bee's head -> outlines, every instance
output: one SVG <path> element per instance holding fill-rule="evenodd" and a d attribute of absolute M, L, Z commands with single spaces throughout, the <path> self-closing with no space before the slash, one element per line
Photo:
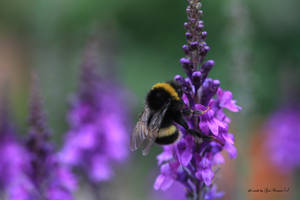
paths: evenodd
<path fill-rule="evenodd" d="M 179 97 L 181 98 L 183 94 L 182 84 L 181 84 L 178 82 L 173 80 L 171 81 L 166 82 L 169 83 L 176 91 Z"/>

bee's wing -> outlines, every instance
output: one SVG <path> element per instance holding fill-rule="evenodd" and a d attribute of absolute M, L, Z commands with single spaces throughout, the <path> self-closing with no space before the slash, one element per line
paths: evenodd
<path fill-rule="evenodd" d="M 142 153 L 144 156 L 148 155 L 148 154 L 150 150 L 150 149 L 155 141 L 155 137 L 150 137 L 146 139 L 142 145 Z"/>
<path fill-rule="evenodd" d="M 142 152 L 144 156 L 148 154 L 150 150 L 151 147 L 155 141 L 156 137 L 157 137 L 159 132 L 160 126 L 167 110 L 169 105 L 169 101 L 162 109 L 155 113 L 153 115 L 148 126 L 149 134 L 148 134 L 149 136 L 144 142 L 142 146 L 143 151 Z"/>
<path fill-rule="evenodd" d="M 149 125 L 147 123 L 150 116 L 150 110 L 148 106 L 146 104 L 144 110 L 140 117 L 132 134 L 131 139 L 131 150 L 133 151 L 137 150 L 141 145 L 143 150 L 143 155 L 147 155 L 158 134 L 161 123 L 164 117 L 168 107 L 169 103 L 167 103 L 162 109 L 152 115 Z"/>
<path fill-rule="evenodd" d="M 148 137 L 149 133 L 148 127 L 147 126 L 147 122 L 150 116 L 150 110 L 148 106 L 146 104 L 143 112 L 139 117 L 138 121 L 133 132 L 131 136 L 130 146 L 132 151 L 134 151 L 138 149 L 144 142 Z"/>
<path fill-rule="evenodd" d="M 170 102 L 166 103 L 162 109 L 154 113 L 148 126 L 149 126 L 149 129 L 151 132 L 158 133 L 161 124 L 167 110 L 170 103 L 168 103 Z"/>

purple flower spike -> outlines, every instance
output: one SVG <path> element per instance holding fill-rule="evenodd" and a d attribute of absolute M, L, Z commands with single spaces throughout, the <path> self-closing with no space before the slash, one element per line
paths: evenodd
<path fill-rule="evenodd" d="M 184 93 L 182 97 L 186 109 L 197 111 L 202 114 L 196 115 L 186 116 L 186 120 L 189 126 L 189 131 L 179 126 L 182 134 L 181 139 L 174 144 L 168 146 L 164 146 L 162 153 L 157 156 L 158 162 L 161 172 L 155 181 L 154 188 L 163 190 L 172 189 L 173 182 L 180 183 L 185 189 L 185 193 L 186 199 L 201 199 L 210 200 L 222 197 L 224 193 L 217 191 L 217 187 L 214 183 L 216 166 L 225 162 L 221 152 L 223 150 L 227 151 L 231 159 L 237 157 L 237 151 L 234 145 L 234 135 L 228 132 L 230 122 L 230 118 L 225 114 L 224 109 L 234 112 L 237 112 L 242 109 L 236 103 L 231 92 L 222 90 L 220 86 L 220 81 L 207 78 L 210 71 L 215 64 L 213 60 L 204 60 L 206 55 L 210 49 L 205 40 L 207 36 L 207 32 L 203 31 L 204 25 L 201 19 L 203 12 L 200 10 L 201 4 L 199 0 L 188 0 L 187 15 L 189 20 L 185 24 L 187 38 L 187 43 L 183 46 L 186 56 L 179 60 L 187 75 L 187 79 L 177 74 L 174 79 L 182 85 Z M 191 132 L 195 132 L 202 136 L 200 138 L 191 134 Z"/>
<path fill-rule="evenodd" d="M 29 111 L 29 134 L 26 146 L 29 158 L 28 166 L 24 170 L 27 178 L 21 179 L 16 183 L 12 197 L 12 199 L 42 199 L 57 200 L 62 198 L 68 200 L 73 200 L 72 193 L 76 187 L 76 181 L 68 168 L 59 162 L 55 153 L 53 146 L 49 140 L 50 132 L 46 123 L 46 117 L 42 109 L 41 99 L 37 85 L 37 77 L 34 75 Z"/>
<path fill-rule="evenodd" d="M 129 151 L 128 144 L 128 112 L 127 108 L 123 106 L 126 102 L 124 90 L 111 81 L 101 79 L 96 72 L 96 64 L 91 54 L 95 54 L 96 50 L 88 46 L 84 60 L 81 69 L 81 79 L 79 92 L 72 99 L 68 116 L 69 129 L 66 136 L 64 145 L 59 155 L 62 162 L 81 171 L 93 185 L 105 181 L 109 180 L 114 176 L 113 165 L 117 163 L 122 163 L 128 156 Z"/>

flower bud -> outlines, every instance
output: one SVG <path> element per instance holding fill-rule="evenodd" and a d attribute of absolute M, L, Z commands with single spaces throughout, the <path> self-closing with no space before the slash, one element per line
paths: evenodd
<path fill-rule="evenodd" d="M 196 50 L 198 48 L 199 44 L 199 42 L 198 41 L 194 41 L 190 43 L 191 50 Z"/>
<path fill-rule="evenodd" d="M 188 22 L 184 22 L 184 28 L 187 29 L 189 28 L 189 23 Z"/>
<path fill-rule="evenodd" d="M 192 82 L 195 87 L 196 90 L 198 90 L 201 84 L 201 72 L 200 71 L 196 71 L 192 73 Z"/>
<path fill-rule="evenodd" d="M 185 44 L 185 45 L 182 46 L 182 48 L 185 54 L 188 55 L 189 54 L 189 50 L 190 50 L 189 46 Z"/>
<path fill-rule="evenodd" d="M 186 32 L 185 35 L 188 40 L 192 38 L 192 33 L 188 32 Z"/>
<path fill-rule="evenodd" d="M 214 65 L 215 64 L 213 60 L 209 60 L 207 61 L 201 66 L 200 71 L 202 73 L 201 76 L 202 74 L 201 80 L 202 82 L 205 81 L 206 77 L 207 78 L 209 72 Z"/>

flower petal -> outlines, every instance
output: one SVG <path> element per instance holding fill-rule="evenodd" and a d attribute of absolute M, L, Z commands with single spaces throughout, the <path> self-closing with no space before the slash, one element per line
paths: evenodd
<path fill-rule="evenodd" d="M 214 174 L 211 169 L 208 168 L 203 170 L 202 169 L 201 174 L 204 182 L 207 186 L 211 185 L 212 180 L 214 176 Z"/>
<path fill-rule="evenodd" d="M 233 159 L 237 157 L 237 151 L 234 145 L 229 143 L 225 143 L 224 148 L 225 149 L 226 149 L 231 159 Z"/>

